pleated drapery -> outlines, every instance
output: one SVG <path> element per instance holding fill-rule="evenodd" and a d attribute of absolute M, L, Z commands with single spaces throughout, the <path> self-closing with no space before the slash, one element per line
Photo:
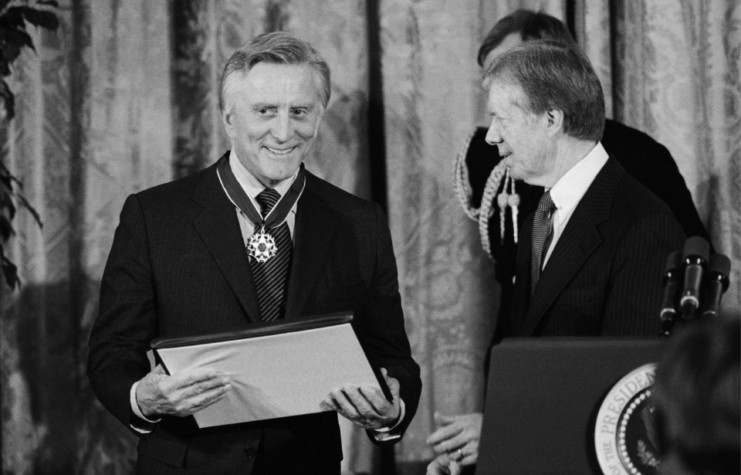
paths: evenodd
<path fill-rule="evenodd" d="M 344 471 L 362 473 L 420 473 L 433 454 L 424 441 L 434 429 L 433 411 L 452 415 L 483 409 L 483 363 L 499 299 L 493 264 L 481 249 L 476 224 L 466 218 L 456 201 L 451 182 L 453 160 L 476 125 L 486 125 L 485 98 L 475 57 L 480 43 L 496 20 L 519 7 L 544 10 L 570 24 L 601 77 L 610 116 L 651 135 L 672 151 L 717 249 L 733 259 L 731 286 L 723 300 L 726 313 L 739 314 L 741 297 L 741 8 L 735 0 L 560 0 L 556 1 L 452 0 L 62 0 L 58 12 L 62 24 L 56 33 L 34 32 L 36 52 L 24 52 L 9 81 L 18 98 L 16 119 L 0 129 L 0 157 L 23 182 L 25 195 L 43 218 L 43 230 L 23 211 L 15 219 L 17 234 L 7 245 L 24 285 L 17 291 L 4 289 L 0 297 L 0 371 L 2 394 L 2 471 L 15 474 L 132 473 L 136 438 L 108 414 L 91 393 L 85 374 L 88 332 L 96 315 L 100 280 L 123 202 L 128 194 L 195 172 L 214 162 L 228 147 L 217 105 L 218 80 L 227 57 L 248 38 L 264 31 L 285 30 L 311 42 L 325 56 L 332 70 L 332 97 L 307 169 L 345 189 L 385 206 L 395 244 L 407 331 L 425 383 L 420 408 L 403 441 L 390 451 L 380 453 L 362 433 L 343 422 Z"/>

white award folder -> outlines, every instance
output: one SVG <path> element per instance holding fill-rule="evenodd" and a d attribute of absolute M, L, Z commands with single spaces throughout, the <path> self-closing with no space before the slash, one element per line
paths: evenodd
<path fill-rule="evenodd" d="M 371 367 L 351 325 L 352 315 L 346 314 L 269 324 L 254 324 L 250 329 L 240 332 L 185 338 L 157 339 L 152 342 L 152 348 L 157 353 L 168 373 L 172 374 L 198 368 L 214 368 L 231 376 L 232 384 L 225 397 L 214 404 L 194 414 L 198 426 L 202 428 L 321 412 L 320 404 L 333 389 L 349 384 L 373 386 L 382 389 L 389 399 L 390 394 L 383 378 Z"/>

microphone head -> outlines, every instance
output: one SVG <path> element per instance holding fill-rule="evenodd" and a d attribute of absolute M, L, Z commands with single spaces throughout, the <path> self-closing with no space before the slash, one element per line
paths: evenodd
<path fill-rule="evenodd" d="M 728 285 L 728 277 L 730 273 L 731 267 L 731 262 L 729 258 L 725 255 L 721 254 L 712 254 L 710 257 L 708 267 L 708 273 L 718 275 L 724 284 L 724 289 L 726 289 Z"/>
<path fill-rule="evenodd" d="M 710 246 L 707 240 L 699 236 L 691 237 L 685 242 L 683 260 L 692 257 L 700 257 L 705 263 L 709 258 L 710 250 Z"/>
<path fill-rule="evenodd" d="M 668 256 L 665 269 L 665 273 L 672 272 L 681 268 L 683 259 L 682 258 L 682 251 L 674 251 Z"/>

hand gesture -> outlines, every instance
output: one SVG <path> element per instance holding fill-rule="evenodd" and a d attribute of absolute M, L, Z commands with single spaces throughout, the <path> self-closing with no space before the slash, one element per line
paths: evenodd
<path fill-rule="evenodd" d="M 158 365 L 139 382 L 136 391 L 136 401 L 143 415 L 148 418 L 154 418 L 166 415 L 182 417 L 188 416 L 220 400 L 226 393 L 230 386 L 230 378 L 224 374 L 213 369 L 201 368 L 168 376 L 162 366 Z"/>
<path fill-rule="evenodd" d="M 471 465 L 476 463 L 477 459 L 483 416 L 482 412 L 455 416 L 446 416 L 436 412 L 434 416 L 439 429 L 428 437 L 427 442 L 438 455 L 445 455 L 451 460 L 463 465 Z"/>
<path fill-rule="evenodd" d="M 321 404 L 321 408 L 334 410 L 351 421 L 357 426 L 366 429 L 378 429 L 392 427 L 398 420 L 400 413 L 400 401 L 399 396 L 400 386 L 398 380 L 388 375 L 385 368 L 381 368 L 382 374 L 386 381 L 392 395 L 392 402 L 388 401 L 380 389 L 372 386 L 361 386 L 350 384 L 332 390 L 328 396 Z"/>
<path fill-rule="evenodd" d="M 426 475 L 459 475 L 461 472 L 461 465 L 457 462 L 453 460 L 446 454 L 442 454 L 435 458 L 427 467 Z"/>

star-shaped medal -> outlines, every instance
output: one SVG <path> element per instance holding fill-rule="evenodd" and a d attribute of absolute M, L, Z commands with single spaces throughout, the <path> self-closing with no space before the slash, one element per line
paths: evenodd
<path fill-rule="evenodd" d="M 251 257 L 257 260 L 257 262 L 263 263 L 267 261 L 271 258 L 276 255 L 278 249 L 273 238 L 270 234 L 266 233 L 264 228 L 262 228 L 256 232 L 249 238 L 247 246 L 248 254 Z"/>

